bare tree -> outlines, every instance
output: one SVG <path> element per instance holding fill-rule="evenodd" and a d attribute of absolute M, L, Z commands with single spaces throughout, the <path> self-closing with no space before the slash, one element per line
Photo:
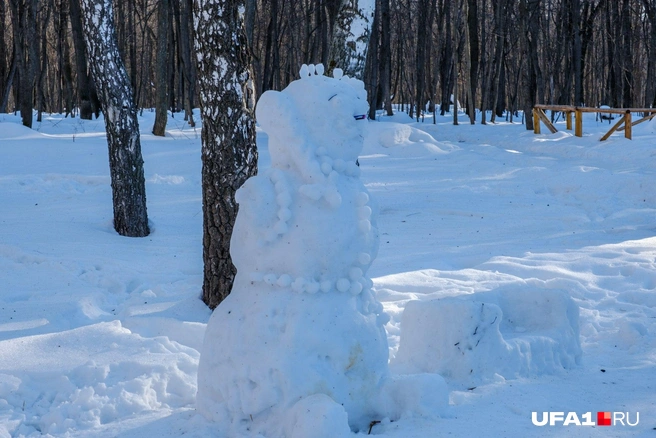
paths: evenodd
<path fill-rule="evenodd" d="M 156 100 L 155 104 L 156 116 L 152 133 L 157 136 L 164 136 L 167 122 L 167 111 L 169 100 L 169 85 L 168 81 L 169 75 L 169 61 L 168 57 L 170 17 L 169 12 L 169 0 L 159 0 L 157 19 L 157 47 L 155 77 L 156 75 Z"/>
<path fill-rule="evenodd" d="M 81 0 L 88 56 L 95 82 L 98 86 L 100 100 L 102 105 L 107 135 L 114 213 L 114 227 L 119 234 L 132 237 L 142 237 L 149 234 L 146 203 L 145 183 L 136 108 L 134 104 L 132 89 L 122 60 L 119 53 L 113 19 L 112 0 Z"/>
<path fill-rule="evenodd" d="M 195 0 L 194 16 L 196 33 L 195 46 L 197 51 L 202 126 L 202 135 L 203 247 L 204 271 L 203 300 L 212 310 L 230 293 L 236 272 L 230 256 L 230 240 L 238 208 L 235 199 L 235 192 L 246 180 L 257 173 L 257 151 L 255 142 L 254 97 L 253 81 L 250 65 L 251 60 L 243 22 L 244 0 Z"/>

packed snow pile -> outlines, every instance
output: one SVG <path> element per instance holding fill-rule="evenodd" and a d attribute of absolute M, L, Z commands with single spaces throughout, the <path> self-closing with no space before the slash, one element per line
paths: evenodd
<path fill-rule="evenodd" d="M 231 295 L 215 310 L 208 324 L 199 366 L 197 407 L 201 413 L 219 423 L 229 423 L 235 432 L 246 429 L 272 437 L 338 437 L 367 427 L 372 420 L 403 415 L 407 410 L 418 413 L 434 411 L 446 404 L 446 390 L 441 376 L 410 378 L 399 388 L 400 378 L 389 377 L 387 336 L 383 325 L 389 320 L 373 293 L 367 271 L 378 251 L 378 236 L 368 193 L 359 178 L 360 170 L 356 162 L 362 146 L 367 107 L 364 83 L 341 75 L 337 68 L 334 78 L 323 76 L 323 66 L 302 66 L 300 78 L 281 92 L 269 91 L 262 96 L 257 107 L 257 119 L 270 138 L 271 169 L 247 181 L 237 194 L 239 210 L 231 242 L 231 253 L 238 272 Z M 419 383 L 439 392 L 426 401 Z"/>
<path fill-rule="evenodd" d="M 430 134 L 407 124 L 388 121 L 369 124 L 364 147 L 364 153 L 369 154 L 382 153 L 394 157 L 423 157 L 446 154 L 456 149 L 454 146 L 444 143 L 438 141 Z"/>
<path fill-rule="evenodd" d="M 406 305 L 401 322 L 402 328 L 399 348 L 394 366 L 406 372 L 438 372 L 448 379 L 468 385 L 492 381 L 499 375 L 506 379 L 546 374 L 573 367 L 580 362 L 582 352 L 579 337 L 579 309 L 568 293 L 557 289 L 540 288 L 536 281 L 522 284 L 513 284 L 490 291 L 444 298 L 430 301 L 411 301 Z"/>

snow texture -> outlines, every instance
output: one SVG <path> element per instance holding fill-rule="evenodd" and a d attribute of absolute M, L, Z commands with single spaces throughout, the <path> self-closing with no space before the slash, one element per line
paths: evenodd
<path fill-rule="evenodd" d="M 372 281 L 365 275 L 378 250 L 378 236 L 369 196 L 360 179 L 356 161 L 362 148 L 367 109 L 364 83 L 343 76 L 339 79 L 322 76 L 323 66 L 303 65 L 300 78 L 281 92 L 269 91 L 262 96 L 257 106 L 257 119 L 269 136 L 271 169 L 248 180 L 237 194 L 239 210 L 231 242 L 231 254 L 238 272 L 231 294 L 219 305 L 209 321 L 199 365 L 197 406 L 203 415 L 220 423 L 229 420 L 235 429 L 246 427 L 269 436 L 327 437 L 344 435 L 349 429 L 362 430 L 374 419 L 384 415 L 398 418 L 401 412 L 421 403 L 421 397 L 381 395 L 381 389 L 393 388 L 388 371 L 388 347 L 384 325 L 388 319 L 372 290 Z M 383 406 L 382 397 L 396 401 L 408 399 L 404 409 L 389 401 Z M 446 395 L 440 376 L 431 377 Z M 312 411 L 310 419 L 298 413 Z"/>
<path fill-rule="evenodd" d="M 452 115 L 436 116 L 437 123 L 415 123 L 401 112 L 366 124 L 365 149 L 359 158 L 362 181 L 370 194 L 355 197 L 372 209 L 380 239 L 378 256 L 357 255 L 364 276 L 373 280 L 377 298 L 391 319 L 385 326 L 393 373 L 381 385 L 372 436 L 388 438 L 435 437 L 535 437 L 544 435 L 578 437 L 654 437 L 656 412 L 656 270 L 654 137 L 656 121 L 635 125 L 631 141 L 620 132 L 601 143 L 598 139 L 609 130 L 608 121 L 597 121 L 594 114 L 584 114 L 584 137 L 575 137 L 556 114 L 558 133 L 535 135 L 518 122 L 453 126 Z M 19 115 L 0 113 L 0 437 L 143 438 L 261 438 L 256 431 L 208 421 L 196 410 L 197 370 L 206 324 L 212 314 L 198 297 L 203 282 L 200 128 L 190 128 L 177 113 L 169 115 L 166 138 L 141 131 L 152 234 L 142 239 L 126 239 L 113 231 L 110 182 L 104 121 L 45 114 L 32 131 L 22 126 Z M 421 304 L 461 296 L 464 317 L 478 303 L 497 306 L 505 318 L 515 310 L 500 298 L 514 295 L 530 322 L 500 322 L 498 331 L 508 346 L 520 338 L 541 336 L 561 343 L 540 349 L 575 357 L 574 329 L 567 312 L 567 301 L 556 300 L 552 316 L 526 308 L 534 298 L 565 294 L 579 306 L 580 363 L 566 369 L 551 360 L 543 373 L 536 367 L 518 378 L 488 355 L 478 355 L 493 370 L 478 366 L 478 384 L 445 374 L 449 405 L 438 418 L 430 418 L 448 398 L 441 381 L 397 374 L 401 338 L 405 357 L 428 357 L 427 351 L 411 351 L 403 314 L 407 303 L 416 314 Z M 283 434 L 338 436 L 346 432 L 343 408 L 323 391 L 292 404 L 280 425 Z M 541 428 L 531 424 L 531 411 L 597 412 L 617 410 L 641 415 L 636 427 L 558 427 Z M 403 124 L 431 136 L 445 153 L 424 155 L 423 142 L 383 146 L 375 138 L 388 121 Z M 268 134 L 258 128 L 259 169 L 264 176 L 269 168 Z M 450 325 L 443 335 L 474 332 L 475 327 L 448 314 Z M 303 299 L 337 294 L 331 281 L 319 282 L 319 292 L 296 295 Z M 280 273 L 273 288 L 289 288 L 297 278 Z M 274 217 L 293 227 L 294 202 L 285 212 Z M 153 126 L 154 112 L 139 114 L 139 126 Z M 422 335 L 416 348 L 425 348 L 428 337 Z M 351 271 L 339 274 L 350 283 Z"/>

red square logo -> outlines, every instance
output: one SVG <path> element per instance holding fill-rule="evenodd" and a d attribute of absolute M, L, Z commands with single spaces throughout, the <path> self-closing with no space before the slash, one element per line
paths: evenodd
<path fill-rule="evenodd" d="M 597 425 L 600 426 L 611 426 L 611 412 L 598 412 L 597 415 Z"/>

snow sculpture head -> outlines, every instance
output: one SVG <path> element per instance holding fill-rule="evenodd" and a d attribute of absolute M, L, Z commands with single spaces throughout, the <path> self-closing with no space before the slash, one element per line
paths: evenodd
<path fill-rule="evenodd" d="M 311 164 L 313 155 L 329 157 L 333 160 L 342 160 L 345 164 L 354 163 L 362 149 L 363 132 L 366 122 L 368 106 L 363 82 L 341 75 L 341 70 L 335 69 L 334 78 L 324 76 L 316 71 L 314 67 L 301 69 L 301 79 L 293 82 L 283 92 L 267 91 L 261 96 L 256 111 L 258 123 L 269 136 L 269 146 L 273 167 L 285 168 L 293 163 L 311 167 L 301 170 L 308 175 L 319 170 Z"/>
<path fill-rule="evenodd" d="M 355 162 L 362 147 L 367 108 L 363 83 L 345 77 L 325 78 L 322 66 L 303 66 L 300 78 L 281 92 L 269 91 L 263 94 L 257 106 L 258 121 L 268 135 L 272 167 L 248 180 L 237 193 L 239 211 L 231 239 L 231 255 L 238 272 L 230 295 L 215 311 L 208 324 L 199 367 L 198 409 L 206 416 L 225 423 L 228 418 L 236 428 L 243 419 L 250 430 L 269 436 L 308 436 L 298 414 L 311 408 L 319 417 L 346 418 L 353 428 L 369 424 L 379 390 L 388 374 L 388 346 L 384 328 L 387 318 L 372 291 L 372 283 L 366 273 L 377 252 L 378 239 L 369 196 L 359 177 L 360 169 Z M 337 436 L 335 430 L 313 436 Z M 349 426 L 342 423 L 339 435 Z M 319 424 L 309 418 L 305 424 Z"/>

